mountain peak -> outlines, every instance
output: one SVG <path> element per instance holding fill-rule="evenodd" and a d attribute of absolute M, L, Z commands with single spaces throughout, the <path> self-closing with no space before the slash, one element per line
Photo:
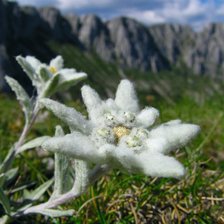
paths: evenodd
<path fill-rule="evenodd" d="M 58 9 L 51 7 L 36 8 L 31 6 L 19 7 L 17 3 L 0 0 L 0 85 L 0 89 L 3 82 L 3 73 L 11 71 L 13 67 L 17 68 L 15 64 L 14 56 L 18 54 L 32 54 L 38 56 L 44 60 L 48 60 L 53 53 L 47 46 L 47 42 L 54 40 L 64 43 L 68 43 L 73 44 L 83 50 L 90 52 L 97 53 L 103 60 L 119 64 L 122 68 L 133 68 L 145 71 L 151 71 L 156 72 L 162 70 L 168 70 L 174 66 L 182 66 L 183 64 L 197 74 L 204 74 L 214 76 L 224 73 L 224 24 L 211 24 L 202 31 L 197 33 L 193 31 L 191 27 L 177 24 L 165 24 L 155 25 L 148 27 L 128 17 L 118 17 L 104 22 L 98 15 L 91 14 L 80 16 L 72 14 L 62 15 Z"/>

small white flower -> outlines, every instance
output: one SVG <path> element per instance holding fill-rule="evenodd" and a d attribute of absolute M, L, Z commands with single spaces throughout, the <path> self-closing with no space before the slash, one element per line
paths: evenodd
<path fill-rule="evenodd" d="M 87 74 L 82 72 L 78 72 L 74 69 L 63 68 L 64 62 L 62 57 L 58 56 L 50 61 L 49 65 L 41 62 L 36 58 L 32 56 L 26 56 L 25 58 L 21 56 L 17 56 L 16 59 L 23 69 L 27 74 L 31 80 L 33 85 L 37 88 L 38 95 L 41 97 L 46 97 L 51 95 L 57 91 L 61 91 L 66 89 L 76 84 L 87 77 Z"/>
<path fill-rule="evenodd" d="M 104 116 L 104 120 L 105 124 L 111 127 L 115 126 L 118 122 L 116 118 L 116 116 L 109 112 L 110 113 L 105 113 Z"/>
<path fill-rule="evenodd" d="M 115 99 L 109 99 L 103 102 L 97 93 L 87 85 L 82 88 L 82 96 L 89 114 L 89 120 L 86 120 L 83 116 L 73 109 L 51 100 L 43 98 L 42 103 L 57 116 L 63 120 L 70 127 L 71 133 L 62 137 L 54 137 L 44 142 L 43 148 L 50 151 L 64 153 L 89 162 L 97 164 L 108 164 L 112 167 L 124 169 L 136 173 L 143 173 L 151 176 L 170 177 L 174 177 L 178 178 L 184 174 L 184 168 L 178 161 L 171 157 L 164 155 L 170 151 L 187 144 L 200 130 L 199 126 L 191 124 L 185 124 L 178 120 L 169 122 L 154 128 L 151 127 L 160 113 L 154 108 L 148 107 L 140 111 L 135 91 L 131 82 L 127 80 L 122 80 L 118 87 Z"/>

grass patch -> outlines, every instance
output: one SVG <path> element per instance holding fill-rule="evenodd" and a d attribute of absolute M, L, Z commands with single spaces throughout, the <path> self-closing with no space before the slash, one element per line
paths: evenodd
<path fill-rule="evenodd" d="M 164 72 L 160 74 L 142 73 L 132 70 L 120 70 L 113 64 L 107 64 L 95 56 L 84 53 L 71 46 L 62 46 L 51 42 L 50 47 L 65 57 L 66 65 L 89 73 L 89 78 L 86 82 L 98 90 L 104 97 L 112 96 L 120 79 L 126 77 L 134 81 L 137 89 L 141 105 L 151 105 L 159 109 L 161 113 L 159 123 L 179 118 L 186 122 L 193 123 L 200 125 L 202 130 L 199 136 L 187 147 L 177 150 L 173 155 L 187 167 L 187 174 L 183 179 L 177 180 L 166 178 L 152 178 L 141 175 L 125 174 L 115 170 L 108 175 L 102 178 L 81 197 L 64 206 L 64 208 L 74 208 L 78 213 L 70 218 L 44 219 L 39 215 L 34 215 L 13 220 L 13 223 L 36 223 L 52 223 L 56 224 L 63 223 L 118 223 L 122 224 L 131 223 L 220 223 L 224 217 L 223 209 L 224 205 L 224 122 L 223 107 L 224 103 L 223 90 L 223 83 L 208 79 L 185 75 L 185 76 Z M 23 125 L 22 114 L 17 103 L 13 97 L 1 95 L 0 100 L 0 159 L 2 160 L 7 150 L 17 139 Z M 39 185 L 46 179 L 52 177 L 52 170 L 48 169 L 44 159 L 54 158 L 51 154 L 41 154 L 36 150 L 32 150 L 25 153 L 16 160 L 14 166 L 18 166 L 20 171 L 18 176 L 13 184 L 19 187 L 22 182 L 32 183 L 31 188 Z M 50 113 L 45 121 L 36 124 L 29 137 L 30 138 L 43 135 L 53 135 L 55 125 L 62 123 Z M 82 113 L 87 114 L 80 98 L 79 89 L 81 85 L 71 92 L 78 100 L 66 102 L 67 105 L 73 106 Z"/>

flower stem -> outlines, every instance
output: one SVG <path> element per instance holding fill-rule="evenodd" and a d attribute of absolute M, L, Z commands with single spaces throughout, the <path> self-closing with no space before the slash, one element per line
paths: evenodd
<path fill-rule="evenodd" d="M 9 151 L 3 162 L 1 167 L 0 168 L 0 173 L 3 173 L 7 171 L 11 166 L 14 160 L 16 155 L 19 153 L 19 149 L 23 144 L 33 125 L 40 110 L 38 102 L 38 100 L 36 100 L 35 106 L 29 123 L 26 123 L 24 127 L 21 135 L 20 135 L 19 139 Z"/>

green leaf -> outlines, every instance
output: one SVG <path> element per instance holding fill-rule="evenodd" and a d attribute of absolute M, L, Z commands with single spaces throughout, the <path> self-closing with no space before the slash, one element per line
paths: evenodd
<path fill-rule="evenodd" d="M 10 184 L 11 181 L 15 178 L 18 173 L 18 168 L 15 168 L 11 169 L 5 173 L 4 173 L 3 177 L 1 174 L 0 179 L 0 186 L 3 186 L 5 183 L 6 185 Z"/>
<path fill-rule="evenodd" d="M 26 191 L 26 189 L 33 186 L 34 184 L 35 186 L 35 182 L 31 182 L 31 183 L 23 185 L 17 188 L 12 188 L 14 189 L 10 190 L 11 195 L 12 194 L 16 192 L 22 191 L 22 190 Z"/>
<path fill-rule="evenodd" d="M 32 111 L 32 104 L 30 99 L 28 95 L 22 86 L 14 79 L 8 76 L 5 77 L 5 78 L 7 82 L 13 91 L 15 92 L 16 96 L 22 107 L 22 109 L 25 115 L 27 123 L 29 121 Z"/>
<path fill-rule="evenodd" d="M 57 91 L 59 79 L 59 75 L 57 74 L 55 75 L 54 75 L 47 81 L 43 90 L 41 94 L 41 97 L 40 98 L 48 97 L 55 93 Z"/>
<path fill-rule="evenodd" d="M 0 187 L 2 187 L 5 181 L 5 173 L 1 173 L 0 176 Z"/>
<path fill-rule="evenodd" d="M 39 71 L 40 76 L 43 81 L 43 82 L 47 82 L 52 76 L 52 74 L 51 74 L 46 66 L 47 65 L 41 65 Z"/>
<path fill-rule="evenodd" d="M 53 183 L 53 179 L 52 179 L 48 181 L 43 184 L 33 191 L 31 192 L 26 191 L 25 194 L 25 198 L 30 200 L 35 201 L 39 199 L 48 189 L 52 184 Z"/>
<path fill-rule="evenodd" d="M 0 217 L 0 224 L 7 224 L 9 220 L 9 216 L 7 215 L 3 215 L 5 216 Z"/>
<path fill-rule="evenodd" d="M 0 186 L 0 202 L 3 206 L 4 209 L 7 214 L 10 214 L 11 210 L 10 207 L 10 203 L 8 198 L 5 194 L 2 188 Z"/>
<path fill-rule="evenodd" d="M 40 210 L 35 213 L 40 213 L 40 214 L 48 216 L 53 218 L 56 217 L 71 216 L 74 214 L 74 210 L 70 209 L 72 210 L 66 210 L 64 211 L 52 209 L 43 209 L 45 210 Z"/>
<path fill-rule="evenodd" d="M 18 167 L 11 169 L 5 173 L 6 179 L 8 181 L 10 181 L 15 178 L 18 173 Z"/>
<path fill-rule="evenodd" d="M 10 168 L 12 164 L 13 160 L 15 156 L 15 149 L 16 148 L 12 147 L 7 154 L 7 155 L 4 160 L 0 166 L 0 173 L 4 173 L 8 171 Z"/>
<path fill-rule="evenodd" d="M 44 141 L 50 138 L 49 136 L 41 136 L 43 137 L 39 137 L 32 140 L 28 142 L 23 145 L 18 149 L 17 153 L 20 153 L 26 150 L 33 148 L 40 147 Z"/>

